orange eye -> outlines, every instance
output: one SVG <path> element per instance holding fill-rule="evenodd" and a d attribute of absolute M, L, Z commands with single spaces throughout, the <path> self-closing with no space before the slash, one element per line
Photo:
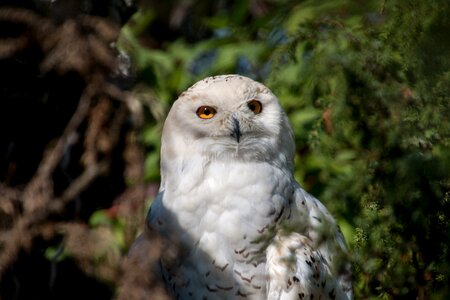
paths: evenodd
<path fill-rule="evenodd" d="M 248 108 L 256 114 L 257 114 L 261 113 L 262 109 L 262 103 L 256 100 L 252 100 L 248 102 Z"/>
<path fill-rule="evenodd" d="M 202 106 L 198 108 L 196 112 L 197 116 L 201 118 L 202 119 L 209 119 L 213 117 L 216 113 L 216 111 L 213 107 L 209 106 Z"/>

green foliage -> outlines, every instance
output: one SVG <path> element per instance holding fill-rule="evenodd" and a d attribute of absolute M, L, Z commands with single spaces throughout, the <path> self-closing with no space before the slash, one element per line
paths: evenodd
<path fill-rule="evenodd" d="M 446 299 L 449 295 L 449 270 L 450 152 L 450 38 L 449 3 L 445 1 L 390 1 L 374 0 L 356 4 L 352 1 L 272 1 L 271 11 L 256 17 L 247 12 L 247 1 L 214 11 L 214 15 L 201 18 L 203 27 L 211 33 L 191 43 L 181 35 L 175 40 L 165 41 L 160 49 L 142 48 L 138 41 L 155 16 L 155 12 L 139 13 L 123 31 L 121 46 L 134 58 L 139 78 L 148 85 L 145 89 L 163 109 L 151 109 L 153 115 L 143 133 L 143 141 L 149 148 L 146 169 L 148 180 L 158 180 L 159 136 L 162 122 L 161 111 L 166 111 L 181 91 L 200 78 L 215 74 L 236 72 L 263 81 L 277 94 L 291 121 L 296 137 L 297 151 L 295 176 L 307 190 L 322 200 L 338 219 L 349 243 L 354 269 L 354 287 L 356 298 L 411 299 Z"/>
<path fill-rule="evenodd" d="M 113 239 L 114 243 L 113 247 L 124 252 L 126 249 L 124 232 L 125 234 L 125 220 L 118 216 L 114 216 L 114 217 L 110 215 L 107 210 L 98 210 L 92 214 L 89 220 L 89 225 L 93 228 L 99 228 L 104 227 L 110 230 L 111 234 L 114 238 Z"/>

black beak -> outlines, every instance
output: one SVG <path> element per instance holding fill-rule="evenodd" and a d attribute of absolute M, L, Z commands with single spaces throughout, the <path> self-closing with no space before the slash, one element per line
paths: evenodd
<path fill-rule="evenodd" d="M 233 130 L 231 134 L 230 135 L 235 138 L 237 139 L 235 140 L 239 143 L 241 135 L 240 126 L 239 122 L 237 118 L 233 116 L 232 118 L 233 126 Z"/>

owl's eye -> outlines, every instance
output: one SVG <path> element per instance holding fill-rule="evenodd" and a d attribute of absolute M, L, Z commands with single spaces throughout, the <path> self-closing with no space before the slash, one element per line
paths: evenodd
<path fill-rule="evenodd" d="M 257 114 L 261 113 L 262 109 L 262 103 L 256 100 L 252 100 L 247 103 L 249 109 L 252 111 L 256 114 Z"/>
<path fill-rule="evenodd" d="M 204 119 L 209 119 L 213 117 L 216 113 L 216 111 L 213 107 L 209 106 L 201 106 L 197 109 L 196 113 L 199 118 Z"/>

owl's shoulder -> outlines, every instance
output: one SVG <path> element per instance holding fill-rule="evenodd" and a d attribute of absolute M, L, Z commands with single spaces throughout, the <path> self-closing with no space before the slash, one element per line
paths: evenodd
<path fill-rule="evenodd" d="M 350 265 L 347 261 L 347 248 L 344 237 L 336 221 L 328 210 L 321 202 L 294 182 L 296 187 L 294 193 L 294 200 L 292 205 L 295 216 L 289 224 L 288 231 L 279 231 L 275 238 L 275 242 L 267 249 L 267 269 L 270 277 L 268 289 L 268 293 L 280 293 L 283 297 L 293 294 L 298 295 L 302 300 L 320 296 L 324 299 L 352 299 L 351 282 L 351 272 Z"/>

